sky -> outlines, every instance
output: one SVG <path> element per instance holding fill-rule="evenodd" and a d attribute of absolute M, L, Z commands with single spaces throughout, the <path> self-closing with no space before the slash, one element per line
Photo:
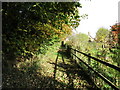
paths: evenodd
<path fill-rule="evenodd" d="M 81 0 L 79 1 L 82 5 L 82 8 L 79 8 L 79 11 L 80 15 L 87 14 L 88 16 L 88 18 L 84 19 L 81 20 L 80 24 L 76 29 L 76 33 L 80 33 L 79 32 L 83 33 L 88 34 L 89 31 L 91 33 L 89 34 L 93 37 L 95 37 L 96 34 L 95 34 L 99 28 L 103 27 L 109 29 L 110 29 L 110 25 L 111 26 L 118 22 L 118 3 L 120 0 L 90 0 L 92 1 L 88 0 Z"/>

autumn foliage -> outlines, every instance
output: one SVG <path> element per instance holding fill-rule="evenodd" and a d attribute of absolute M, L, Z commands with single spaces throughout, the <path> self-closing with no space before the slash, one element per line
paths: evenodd
<path fill-rule="evenodd" d="M 24 60 L 31 58 L 33 55 L 40 54 L 44 54 L 47 49 L 47 46 L 51 45 L 55 42 L 57 42 L 61 40 L 63 40 L 71 33 L 72 29 L 73 28 L 78 26 L 79 24 L 78 22 L 80 18 L 77 7 L 81 7 L 81 4 L 78 2 L 54 2 L 43 2 L 45 3 L 39 2 L 13 2 L 15 3 L 9 2 L 5 2 L 3 3 L 2 4 L 2 31 L 3 29 L 2 36 L 2 42 L 3 50 L 2 48 L 3 59 L 3 63 L 5 63 L 7 61 L 15 61 L 18 57 L 23 58 L 24 58 Z"/>
<path fill-rule="evenodd" d="M 118 43 L 120 46 L 120 23 L 116 23 L 115 25 L 111 26 L 111 27 L 113 38 L 117 44 Z"/>

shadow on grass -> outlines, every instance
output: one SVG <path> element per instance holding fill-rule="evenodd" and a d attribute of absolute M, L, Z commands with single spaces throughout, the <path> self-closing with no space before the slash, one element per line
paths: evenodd
<path fill-rule="evenodd" d="M 54 64 L 55 65 L 54 72 L 54 80 L 56 77 L 56 71 L 58 70 L 62 72 L 67 74 L 68 80 L 69 82 L 67 86 L 67 89 L 75 89 L 74 80 L 77 75 L 78 78 L 79 76 L 81 80 L 83 80 L 87 81 L 87 85 L 86 86 L 82 86 L 78 88 L 81 89 L 86 89 L 91 90 L 92 89 L 96 90 L 100 90 L 96 85 L 90 76 L 88 72 L 88 71 L 85 70 L 84 67 L 78 65 L 75 61 L 76 60 L 70 59 L 68 59 L 70 60 L 66 62 L 71 62 L 69 64 L 65 64 L 64 56 L 62 55 L 63 53 L 61 55 L 63 63 L 62 61 L 62 63 L 58 63 L 58 59 L 59 53 L 58 51 L 58 55 L 57 55 L 55 63 L 51 63 L 49 64 Z M 58 68 L 62 68 L 62 70 L 60 69 Z"/>
<path fill-rule="evenodd" d="M 63 89 L 61 88 L 65 86 L 65 84 L 54 79 L 54 77 L 45 76 L 41 75 L 40 71 L 39 72 L 37 71 L 42 69 L 41 68 L 39 65 L 39 68 L 36 64 L 36 62 L 32 62 L 34 63 L 30 66 L 28 64 L 28 67 L 23 67 L 23 69 L 15 68 L 11 68 L 11 70 L 8 69 L 9 70 L 5 71 L 6 69 L 3 69 L 2 78 L 2 86 L 3 90 L 6 89 L 15 89 L 17 90 L 22 88 L 24 89 L 28 89 L 32 90 L 36 88 L 49 89 L 53 89 L 58 88 Z"/>

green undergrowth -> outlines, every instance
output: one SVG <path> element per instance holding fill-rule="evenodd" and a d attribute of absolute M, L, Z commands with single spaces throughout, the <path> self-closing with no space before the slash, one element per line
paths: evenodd
<path fill-rule="evenodd" d="M 75 66 L 74 61 L 72 61 L 61 54 L 60 53 L 58 54 L 58 52 L 60 48 L 60 43 L 57 43 L 49 47 L 45 55 L 41 54 L 40 54 L 36 56 L 29 60 L 24 61 L 26 62 L 21 62 L 17 64 L 17 67 L 15 67 L 9 70 L 9 68 L 7 71 L 3 71 L 3 88 L 51 88 L 68 89 L 75 88 L 84 89 L 88 89 L 85 87 L 93 87 L 89 85 L 86 80 L 81 77 L 81 76 L 76 73 L 80 71 L 74 68 L 78 66 Z M 58 57 L 56 56 L 58 55 Z"/>
<path fill-rule="evenodd" d="M 49 46 L 48 50 L 45 55 L 41 54 L 40 54 L 36 56 L 35 56 L 29 60 L 24 61 L 26 62 L 21 62 L 16 65 L 18 66 L 14 68 L 10 68 L 4 69 L 3 74 L 3 88 L 35 88 L 33 87 L 40 88 L 38 87 L 43 88 L 49 88 L 53 86 L 54 86 L 53 80 L 54 82 L 53 77 L 54 65 L 50 64 L 50 62 L 54 62 L 57 55 L 57 51 L 59 48 L 60 44 L 58 43 L 54 44 L 53 46 Z"/>

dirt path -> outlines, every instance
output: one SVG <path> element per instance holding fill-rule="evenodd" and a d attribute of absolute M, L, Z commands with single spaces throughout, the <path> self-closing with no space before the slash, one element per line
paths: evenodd
<path fill-rule="evenodd" d="M 94 84 L 91 79 L 87 73 L 84 69 L 74 62 L 74 60 L 71 60 L 67 58 L 61 54 L 60 53 L 58 57 L 57 49 L 55 48 L 51 48 L 50 52 L 49 52 L 44 55 L 39 55 L 38 58 L 34 59 L 32 62 L 30 61 L 29 60 L 25 62 L 21 62 L 19 65 L 19 67 L 13 68 L 10 71 L 9 68 L 6 72 L 6 70 L 3 70 L 3 77 L 2 75 L 3 83 L 3 88 L 38 88 L 47 89 L 45 88 L 54 89 L 56 88 L 61 89 L 74 89 L 89 90 L 93 89 L 95 90 L 96 88 Z M 58 49 L 60 48 L 58 47 L 57 47 Z"/>

